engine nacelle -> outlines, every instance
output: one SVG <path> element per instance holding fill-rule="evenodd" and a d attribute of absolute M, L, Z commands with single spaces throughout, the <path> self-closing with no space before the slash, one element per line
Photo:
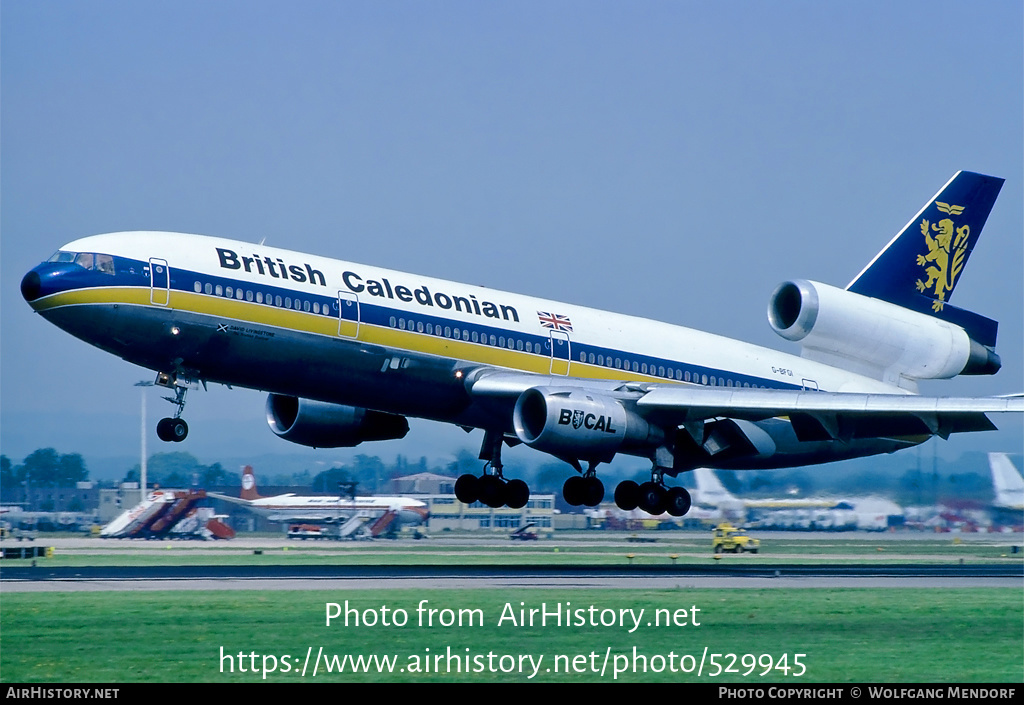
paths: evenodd
<path fill-rule="evenodd" d="M 409 426 L 406 417 L 361 408 L 316 401 L 284 395 L 269 394 L 266 407 L 268 424 L 273 432 L 281 438 L 302 445 L 321 448 L 352 447 L 364 441 L 390 440 L 403 438 L 408 432 Z"/>
<path fill-rule="evenodd" d="M 522 393 L 514 408 L 513 423 L 517 438 L 531 447 L 562 458 L 602 462 L 609 462 L 617 451 L 629 453 L 648 450 L 664 441 L 660 428 L 652 426 L 617 400 L 594 395 L 578 389 L 561 389 L 534 387 Z"/>
<path fill-rule="evenodd" d="M 994 352 L 972 340 L 962 328 L 951 323 L 880 300 L 812 281 L 796 280 L 779 285 L 771 297 L 768 308 L 769 322 L 776 333 L 789 340 L 802 342 L 805 357 L 832 364 L 853 362 L 859 372 L 892 381 L 900 377 L 919 379 L 949 378 L 961 374 L 995 374 L 1001 363 Z"/>

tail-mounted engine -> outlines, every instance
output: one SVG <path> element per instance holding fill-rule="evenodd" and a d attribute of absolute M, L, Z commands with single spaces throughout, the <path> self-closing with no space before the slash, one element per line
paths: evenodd
<path fill-rule="evenodd" d="M 410 430 L 406 417 L 361 408 L 315 401 L 285 395 L 269 394 L 266 407 L 268 424 L 273 432 L 281 438 L 302 445 L 321 448 L 342 447 L 353 447 L 364 441 L 390 440 L 403 438 Z"/>
<path fill-rule="evenodd" d="M 660 429 L 651 425 L 616 399 L 594 395 L 577 389 L 559 389 L 536 387 L 522 393 L 514 408 L 513 423 L 517 438 L 531 447 L 561 458 L 600 462 L 608 462 L 619 451 L 636 454 L 659 445 L 664 439 Z"/>
<path fill-rule="evenodd" d="M 963 328 L 943 320 L 880 300 L 812 281 L 796 280 L 780 284 L 771 297 L 768 308 L 769 322 L 776 333 L 789 340 L 801 342 L 804 357 L 853 370 L 898 385 L 903 380 L 950 378 L 960 374 L 994 374 L 1002 364 L 995 352 L 971 339 Z"/>

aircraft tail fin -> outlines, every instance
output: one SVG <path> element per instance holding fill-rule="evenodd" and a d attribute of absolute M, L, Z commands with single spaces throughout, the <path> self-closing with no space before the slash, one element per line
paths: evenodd
<path fill-rule="evenodd" d="M 242 482 L 242 489 L 240 497 L 245 500 L 253 500 L 260 499 L 261 495 L 258 494 L 256 481 L 252 466 L 247 465 L 243 467 Z"/>
<path fill-rule="evenodd" d="M 948 302 L 1001 189 L 1004 179 L 960 170 L 935 194 L 917 214 L 855 278 L 846 288 L 855 293 L 883 300 L 896 305 L 933 316 L 962 327 L 972 339 L 992 349 L 995 345 L 998 323 L 977 314 L 951 306 Z"/>
<path fill-rule="evenodd" d="M 699 503 L 707 505 L 719 505 L 725 503 L 737 502 L 736 498 L 728 491 L 717 477 L 712 469 L 701 467 L 693 470 Z"/>
<path fill-rule="evenodd" d="M 995 494 L 995 505 L 1005 507 L 1019 507 L 1024 497 L 1024 478 L 1011 461 L 1007 453 L 989 453 L 989 460 Z"/>

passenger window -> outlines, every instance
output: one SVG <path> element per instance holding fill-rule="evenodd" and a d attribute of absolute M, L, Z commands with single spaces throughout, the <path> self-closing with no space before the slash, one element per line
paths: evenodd
<path fill-rule="evenodd" d="M 222 285 L 216 285 L 215 290 L 215 295 L 218 296 L 223 296 L 223 289 Z"/>
<path fill-rule="evenodd" d="M 201 282 L 197 281 L 196 281 L 193 288 L 196 293 L 201 293 L 202 291 L 202 286 Z"/>
<path fill-rule="evenodd" d="M 211 283 L 207 282 L 204 286 L 204 290 L 207 295 L 212 294 L 213 289 Z"/>

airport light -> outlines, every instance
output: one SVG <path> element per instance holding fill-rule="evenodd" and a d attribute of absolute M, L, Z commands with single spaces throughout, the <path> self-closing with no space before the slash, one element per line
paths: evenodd
<path fill-rule="evenodd" d="M 140 388 L 141 396 L 141 451 L 140 474 L 140 502 L 144 500 L 146 495 L 147 473 L 147 445 L 146 422 L 146 388 L 154 386 L 152 381 L 142 380 L 133 385 Z"/>

